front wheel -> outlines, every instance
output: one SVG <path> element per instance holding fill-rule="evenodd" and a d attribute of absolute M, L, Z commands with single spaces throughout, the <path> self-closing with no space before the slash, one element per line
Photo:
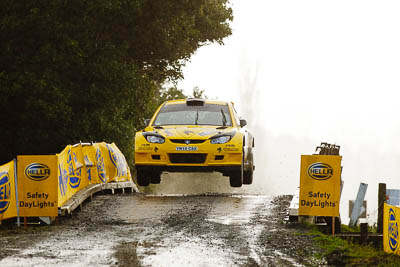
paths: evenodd
<path fill-rule="evenodd" d="M 151 183 L 154 184 L 160 184 L 161 182 L 161 174 L 152 174 L 151 178 L 150 179 Z"/>
<path fill-rule="evenodd" d="M 229 175 L 230 181 L 230 186 L 233 187 L 241 187 L 243 183 L 243 168 L 244 170 L 243 159 L 241 164 L 240 169 L 234 172 Z"/>
<path fill-rule="evenodd" d="M 241 165 L 239 170 L 234 172 L 229 175 L 230 181 L 230 186 L 233 187 L 240 187 L 246 182 L 248 182 L 248 180 L 245 181 L 244 174 L 244 152 L 242 149 L 242 160 Z M 251 178 L 252 180 L 252 175 Z"/>
<path fill-rule="evenodd" d="M 243 183 L 242 174 L 243 173 L 240 172 L 232 174 L 229 176 L 230 182 L 230 186 L 233 187 L 241 187 Z"/>
<path fill-rule="evenodd" d="M 139 186 L 148 186 L 150 183 L 150 177 L 149 173 L 144 170 L 140 168 L 138 168 L 137 171 L 137 182 Z"/>

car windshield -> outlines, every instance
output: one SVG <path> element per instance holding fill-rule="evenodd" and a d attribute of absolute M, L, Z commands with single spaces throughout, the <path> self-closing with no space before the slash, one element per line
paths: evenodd
<path fill-rule="evenodd" d="M 185 104 L 172 104 L 168 105 L 164 105 L 159 112 L 153 124 L 154 126 L 173 125 L 199 125 L 232 126 L 232 122 L 228 107 L 227 105 L 209 104 L 205 104 L 202 106 L 188 106 Z"/>

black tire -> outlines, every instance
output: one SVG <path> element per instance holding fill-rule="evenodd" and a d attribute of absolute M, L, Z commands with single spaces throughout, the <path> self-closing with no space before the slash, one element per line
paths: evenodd
<path fill-rule="evenodd" d="M 245 173 L 244 168 L 244 152 L 242 149 L 242 155 L 243 153 L 242 160 L 240 170 L 230 175 L 230 186 L 233 187 L 240 187 L 247 182 L 253 183 L 252 182 L 252 177 L 253 179 L 252 172 L 251 170 L 251 176 L 247 175 L 247 178 L 245 178 L 246 171 Z M 251 181 L 249 180 L 250 178 L 251 180 Z"/>
<path fill-rule="evenodd" d="M 153 184 L 160 184 L 161 182 L 161 176 L 160 174 L 156 175 L 158 174 L 153 174 L 150 179 L 150 182 Z"/>
<path fill-rule="evenodd" d="M 244 164 L 242 159 L 242 162 L 241 166 L 239 170 L 230 174 L 229 176 L 230 182 L 230 186 L 233 187 L 241 187 L 243 183 L 243 171 L 244 167 L 243 164 Z"/>
<path fill-rule="evenodd" d="M 251 171 L 244 171 L 243 176 L 243 184 L 247 184 L 248 185 L 252 184 L 253 180 L 253 170 L 249 170 Z"/>
<path fill-rule="evenodd" d="M 142 169 L 138 168 L 137 171 L 137 182 L 139 186 L 148 186 L 150 182 L 150 177 L 149 173 Z"/>
<path fill-rule="evenodd" d="M 243 177 L 241 172 L 239 172 L 237 173 L 232 174 L 229 176 L 230 186 L 233 187 L 241 187 L 243 183 L 243 179 L 242 179 Z"/>

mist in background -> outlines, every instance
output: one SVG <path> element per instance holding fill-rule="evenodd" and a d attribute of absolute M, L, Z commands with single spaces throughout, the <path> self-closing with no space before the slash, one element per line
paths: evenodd
<path fill-rule="evenodd" d="M 396 1 L 272 1 L 256 0 L 246 1 L 232 0 L 234 14 L 233 35 L 225 40 L 225 46 L 214 45 L 201 48 L 184 70 L 185 79 L 177 86 L 190 93 L 193 87 L 198 86 L 210 97 L 234 102 L 239 114 L 248 121 L 248 127 L 256 136 L 256 168 L 254 185 L 241 187 L 244 192 L 278 195 L 283 194 L 293 194 L 299 185 L 300 154 L 314 154 L 316 146 L 323 142 L 341 145 L 344 187 L 341 200 L 341 215 L 344 222 L 348 221 L 348 201 L 355 199 L 360 182 L 368 183 L 366 198 L 371 222 L 376 221 L 378 183 L 387 183 L 387 188 L 400 189 L 400 109 L 398 92 L 400 87 L 400 3 Z"/>

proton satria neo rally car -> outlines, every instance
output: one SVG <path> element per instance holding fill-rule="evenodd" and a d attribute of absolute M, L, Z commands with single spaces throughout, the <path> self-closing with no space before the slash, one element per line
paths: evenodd
<path fill-rule="evenodd" d="M 254 139 L 252 133 L 245 128 L 246 120 L 240 120 L 234 108 L 233 104 L 224 102 L 199 99 L 181 100 L 167 101 L 159 107 L 151 120 L 146 120 L 146 129 L 136 132 L 135 143 L 135 164 L 137 172 L 137 181 L 139 186 L 147 186 L 151 183 L 156 184 L 160 183 L 162 172 L 220 172 L 225 176 L 229 176 L 231 187 L 240 187 L 244 184 L 252 184 L 254 172 L 253 155 Z"/>

